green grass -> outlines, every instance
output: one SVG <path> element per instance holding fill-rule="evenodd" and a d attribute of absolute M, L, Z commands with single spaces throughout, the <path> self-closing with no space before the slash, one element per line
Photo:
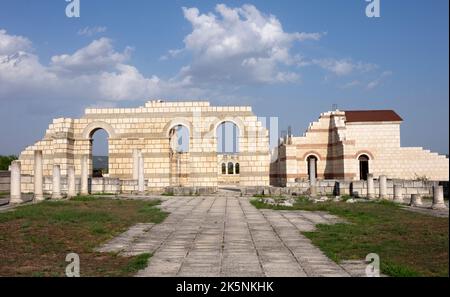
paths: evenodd
<path fill-rule="evenodd" d="M 133 274 L 147 267 L 149 260 L 152 256 L 153 255 L 149 253 L 145 253 L 137 256 L 132 259 L 122 270 L 125 274 Z"/>
<path fill-rule="evenodd" d="M 147 254 L 133 257 L 123 257 L 113 253 L 98 253 L 93 250 L 137 223 L 161 223 L 168 214 L 155 207 L 160 201 L 118 200 L 93 196 L 79 196 L 70 200 L 58 201 L 47 201 L 34 205 L 26 205 L 17 208 L 13 211 L 0 214 L 0 276 L 64 276 L 66 264 L 65 257 L 68 253 L 74 252 L 80 255 L 81 276 L 126 276 L 131 275 L 147 263 L 151 255 Z"/>
<path fill-rule="evenodd" d="M 174 193 L 172 192 L 165 192 L 160 195 L 164 196 L 174 196 Z"/>
<path fill-rule="evenodd" d="M 392 276 L 448 276 L 449 218 L 440 218 L 407 211 L 392 202 L 371 202 L 350 204 L 343 202 L 327 202 L 314 204 L 303 197 L 298 199 L 293 207 L 283 207 L 267 205 L 255 199 L 251 201 L 255 207 L 260 208 L 319 211 L 325 211 L 346 219 L 347 223 L 331 225 L 317 225 L 317 231 L 303 233 L 330 258 L 338 263 L 343 260 L 365 259 L 366 255 L 370 253 L 376 253 L 380 256 L 382 273 Z"/>
<path fill-rule="evenodd" d="M 8 192 L 0 192 L 0 198 L 4 198 L 9 197 L 10 193 Z"/>

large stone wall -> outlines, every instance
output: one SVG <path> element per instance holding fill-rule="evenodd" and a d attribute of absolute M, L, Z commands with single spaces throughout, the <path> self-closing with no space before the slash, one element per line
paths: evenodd
<path fill-rule="evenodd" d="M 22 174 L 33 176 L 34 151 L 43 150 L 43 176 L 51 176 L 54 163 L 60 165 L 62 177 L 66 175 L 68 166 L 75 165 L 75 175 L 80 178 L 82 156 L 88 156 L 90 173 L 92 173 L 92 134 L 99 129 L 103 129 L 109 134 L 109 177 L 124 180 L 133 180 L 133 149 L 139 149 L 144 159 L 144 173 L 147 184 L 147 190 L 161 190 L 168 186 L 179 186 L 173 184 L 173 173 L 169 132 L 174 126 L 182 125 L 189 129 L 189 154 L 182 158 L 189 158 L 183 162 L 187 164 L 183 186 L 214 187 L 218 186 L 217 153 L 217 127 L 224 122 L 232 122 L 237 125 L 239 132 L 239 155 L 240 169 L 239 184 L 243 186 L 265 186 L 269 184 L 269 157 L 268 132 L 252 112 L 251 107 L 243 106 L 229 106 L 213 107 L 207 102 L 171 102 L 149 101 L 145 106 L 137 108 L 88 108 L 81 119 L 56 119 L 48 128 L 43 139 L 21 153 L 19 160 L 22 164 Z M 24 188 L 33 188 L 29 185 L 23 185 Z"/>
<path fill-rule="evenodd" d="M 291 186 L 300 181 L 305 181 L 309 179 L 307 158 L 311 156 L 317 157 L 317 178 L 323 179 L 359 180 L 360 176 L 358 158 L 362 155 L 369 156 L 369 172 L 376 176 L 385 175 L 390 178 L 401 179 L 425 179 L 437 181 L 449 181 L 449 160 L 444 156 L 419 148 L 401 148 L 400 143 L 400 122 L 346 122 L 345 112 L 335 111 L 321 114 L 318 121 L 311 123 L 304 135 L 300 137 L 286 137 L 283 142 L 278 148 L 278 159 L 271 164 L 271 184 L 279 186 Z"/>

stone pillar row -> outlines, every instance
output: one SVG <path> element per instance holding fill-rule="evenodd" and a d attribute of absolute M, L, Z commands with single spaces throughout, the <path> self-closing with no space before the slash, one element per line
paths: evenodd
<path fill-rule="evenodd" d="M 433 188 L 433 198 L 432 209 L 446 209 L 447 207 L 444 200 L 444 191 L 443 186 L 434 185 Z M 379 177 L 379 199 L 388 199 L 387 190 L 387 177 L 383 175 Z M 367 181 L 367 199 L 375 199 L 375 190 L 374 185 L 373 174 L 368 174 Z M 394 185 L 394 196 L 393 201 L 397 203 L 404 203 L 404 192 L 402 186 L 398 185 Z M 412 194 L 411 199 L 409 205 L 415 207 L 422 206 L 423 204 L 421 195 L 417 194 Z"/>
<path fill-rule="evenodd" d="M 10 204 L 19 204 L 24 202 L 22 198 L 21 187 L 21 165 L 20 161 L 16 160 L 11 163 L 10 199 Z M 42 151 L 38 150 L 34 152 L 34 201 L 38 202 L 45 200 L 43 193 L 43 162 Z M 61 166 L 56 164 L 53 166 L 52 183 L 52 192 L 51 199 L 62 199 L 61 188 Z M 81 160 L 81 195 L 88 195 L 88 171 L 87 156 L 83 156 Z M 67 184 L 68 183 L 67 197 L 73 197 L 77 195 L 75 173 L 75 166 L 68 166 Z"/>

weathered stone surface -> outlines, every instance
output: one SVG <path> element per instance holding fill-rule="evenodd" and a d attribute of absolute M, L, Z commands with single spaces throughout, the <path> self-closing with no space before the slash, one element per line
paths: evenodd
<path fill-rule="evenodd" d="M 443 186 L 435 185 L 433 188 L 433 201 L 432 208 L 435 209 L 445 209 L 448 207 L 445 205 L 444 198 L 444 191 Z"/>
<path fill-rule="evenodd" d="M 422 200 L 422 199 L 421 195 L 417 194 L 412 194 L 411 197 L 410 206 L 416 207 L 421 206 L 423 205 Z"/>
<path fill-rule="evenodd" d="M 149 252 L 154 254 L 149 263 L 148 267 L 139 272 L 136 276 L 339 276 L 351 276 L 343 268 L 329 259 L 304 236 L 299 231 L 313 231 L 316 224 L 331 224 L 342 222 L 340 218 L 321 212 L 259 210 L 252 206 L 246 198 L 218 195 L 214 197 L 176 197 L 167 199 L 162 203 L 161 208 L 171 213 L 163 223 L 155 225 L 138 225 L 101 247 L 100 251 L 119 252 L 124 255 L 135 255 Z"/>

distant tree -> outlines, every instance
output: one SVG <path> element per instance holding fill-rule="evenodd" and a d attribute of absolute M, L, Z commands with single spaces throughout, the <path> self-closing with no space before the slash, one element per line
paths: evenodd
<path fill-rule="evenodd" d="M 13 155 L 9 155 L 11 156 L 0 156 L 0 170 L 8 170 L 8 168 L 11 164 L 11 162 L 18 159 L 17 156 Z"/>

